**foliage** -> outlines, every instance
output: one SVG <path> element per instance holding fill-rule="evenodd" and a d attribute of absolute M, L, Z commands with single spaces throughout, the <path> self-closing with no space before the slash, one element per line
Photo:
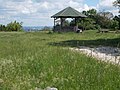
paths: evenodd
<path fill-rule="evenodd" d="M 117 0 L 113 2 L 114 5 L 120 7 L 120 0 Z"/>
<path fill-rule="evenodd" d="M 120 28 L 120 16 L 116 16 L 112 19 L 118 21 L 119 23 L 119 30 Z"/>
<path fill-rule="evenodd" d="M 102 11 L 104 12 L 99 12 L 98 15 L 105 17 L 109 19 L 112 19 L 114 15 L 110 12 L 106 12 Z"/>
<path fill-rule="evenodd" d="M 83 11 L 82 14 L 84 14 L 88 17 L 86 18 L 77 20 L 79 28 L 83 29 L 84 30 L 96 29 L 96 27 L 95 23 L 96 23 L 94 19 L 94 17 L 97 13 L 97 10 L 93 9 L 91 9 L 87 11 Z M 75 20 L 74 20 L 69 23 L 71 24 L 69 25 L 74 26 Z"/>
<path fill-rule="evenodd" d="M 111 23 L 111 28 L 114 30 L 118 30 L 119 28 L 119 22 L 116 20 L 112 20 Z"/>
<path fill-rule="evenodd" d="M 118 29 L 118 26 L 117 21 L 112 20 L 113 16 L 114 15 L 110 12 L 97 12 L 97 10 L 93 9 L 89 9 L 91 10 L 81 12 L 89 17 L 86 19 L 88 20 L 84 19 L 80 21 L 79 20 L 79 25 L 83 27 L 85 27 L 83 28 L 87 30 L 94 29 L 98 29 L 102 28 L 109 29 L 114 29 L 115 31 L 115 28 Z"/>
<path fill-rule="evenodd" d="M 87 11 L 82 11 L 82 15 L 83 14 L 87 16 L 97 15 L 95 14 L 97 14 L 97 10 L 93 9 L 91 9 Z"/>
<path fill-rule="evenodd" d="M 18 23 L 20 22 L 15 21 L 13 22 L 12 22 L 8 24 L 7 25 L 6 27 L 7 31 L 21 31 L 22 29 L 22 22 Z"/>
<path fill-rule="evenodd" d="M 4 25 L 0 25 L 0 31 L 6 31 L 6 26 Z"/>
<path fill-rule="evenodd" d="M 88 16 L 88 12 L 86 11 L 82 11 L 82 15 L 83 13 L 84 15 Z"/>
<path fill-rule="evenodd" d="M 97 14 L 97 10 L 95 9 L 91 9 L 87 11 L 87 12 L 89 16 L 92 15 L 96 15 Z"/>
<path fill-rule="evenodd" d="M 0 25 L 0 31 L 22 31 L 23 27 L 22 29 L 22 22 L 18 23 L 20 22 L 15 21 L 13 22 L 12 22 L 6 25 L 7 26 L 3 25 Z"/>
<path fill-rule="evenodd" d="M 100 31 L 101 29 L 100 25 L 96 24 L 95 28 Z"/>
<path fill-rule="evenodd" d="M 0 86 L 0 90 L 35 90 L 35 88 L 41 88 L 43 89 L 49 86 L 58 88 L 58 90 L 119 90 L 120 88 L 120 67 L 116 65 L 114 65 L 100 61 L 97 60 L 90 57 L 88 57 L 80 53 L 71 51 L 66 47 L 70 48 L 73 44 L 75 48 L 76 47 L 80 45 L 94 45 L 99 46 L 97 45 L 118 46 L 116 45 L 120 43 L 120 35 L 118 34 L 108 33 L 104 34 L 96 33 L 96 31 L 86 31 L 82 34 L 71 33 L 57 34 L 58 33 L 51 34 L 47 34 L 45 30 L 44 32 L 36 32 L 38 33 L 33 32 L 25 33 L 27 32 L 7 33 L 0 33 Z M 54 43 L 59 43 L 63 41 L 67 43 L 63 43 L 64 48 L 60 45 L 58 46 L 56 45 L 55 47 Z M 66 42 L 71 39 L 71 42 Z"/>
<path fill-rule="evenodd" d="M 96 23 L 96 24 L 100 25 L 101 28 L 104 28 L 109 29 L 111 25 L 111 20 L 103 16 L 97 15 L 96 15 L 94 19 Z"/>
<path fill-rule="evenodd" d="M 113 4 L 114 6 L 119 8 L 119 14 L 120 12 L 120 0 L 117 0 L 113 2 Z"/>
<path fill-rule="evenodd" d="M 80 26 L 78 27 L 82 27 L 83 30 L 90 30 L 90 29 L 94 30 L 95 28 L 94 22 L 95 23 L 93 19 L 89 18 L 85 18 L 85 19 L 80 20 L 78 25 Z"/>

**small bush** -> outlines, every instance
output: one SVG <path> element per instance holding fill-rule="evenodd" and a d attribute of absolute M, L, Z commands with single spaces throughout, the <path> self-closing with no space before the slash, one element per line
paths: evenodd
<path fill-rule="evenodd" d="M 119 28 L 119 22 L 116 20 L 112 20 L 111 23 L 111 29 L 116 30 L 120 29 Z"/>
<path fill-rule="evenodd" d="M 21 31 L 22 29 L 22 22 L 20 23 L 16 21 L 15 21 L 13 22 L 12 22 L 8 24 L 7 25 L 6 27 L 7 31 Z"/>
<path fill-rule="evenodd" d="M 7 26 L 3 25 L 0 25 L 0 31 L 23 31 L 22 24 L 22 22 L 19 22 L 15 21 L 13 22 L 12 22 L 6 25 Z"/>

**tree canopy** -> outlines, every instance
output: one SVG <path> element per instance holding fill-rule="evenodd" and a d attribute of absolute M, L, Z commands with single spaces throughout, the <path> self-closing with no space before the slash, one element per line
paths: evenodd
<path fill-rule="evenodd" d="M 13 21 L 15 22 L 11 22 L 5 26 L 6 25 L 0 25 L 0 31 L 21 31 L 22 29 L 22 22 L 21 22 Z"/>
<path fill-rule="evenodd" d="M 114 6 L 119 8 L 119 14 L 120 12 L 120 0 L 117 0 L 113 2 L 113 4 Z"/>
<path fill-rule="evenodd" d="M 105 29 L 110 29 L 115 30 L 120 29 L 120 17 L 118 16 L 113 17 L 115 16 L 110 12 L 104 12 L 106 11 L 101 12 L 97 12 L 97 10 L 93 9 L 89 9 L 91 10 L 81 12 L 87 16 L 87 18 L 78 20 L 78 26 L 81 28 L 85 30 L 96 29 L 104 28 Z"/>

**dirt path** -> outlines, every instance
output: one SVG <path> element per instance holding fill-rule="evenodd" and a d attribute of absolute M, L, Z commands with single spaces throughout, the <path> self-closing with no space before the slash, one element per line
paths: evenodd
<path fill-rule="evenodd" d="M 81 46 L 78 48 L 70 48 L 70 50 L 79 51 L 87 55 L 88 56 L 95 58 L 99 60 L 106 61 L 104 62 L 109 62 L 115 64 L 120 64 L 120 48 L 106 47 L 102 47 L 104 46 L 91 48 L 89 47 Z"/>

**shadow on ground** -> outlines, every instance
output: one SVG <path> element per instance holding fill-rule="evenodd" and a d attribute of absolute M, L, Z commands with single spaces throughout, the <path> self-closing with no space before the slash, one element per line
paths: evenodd
<path fill-rule="evenodd" d="M 85 46 L 92 47 L 105 46 L 119 47 L 120 47 L 120 38 L 117 38 L 113 39 L 103 39 L 89 40 L 69 40 L 57 42 L 54 42 L 48 43 L 49 45 L 56 46 L 69 47 L 74 47 Z"/>
<path fill-rule="evenodd" d="M 48 44 L 54 46 L 70 47 L 76 47 L 85 46 L 85 48 L 89 47 L 93 48 L 91 47 L 96 47 L 96 51 L 101 52 L 99 53 L 111 54 L 113 56 L 119 56 L 120 54 L 120 49 L 119 50 L 118 47 L 120 48 L 120 42 L 120 38 L 115 38 L 117 39 L 104 39 L 90 40 L 70 40 L 58 42 L 53 42 Z M 113 47 L 117 47 L 117 48 L 111 48 Z M 106 47 L 101 47 L 104 46 Z"/>

